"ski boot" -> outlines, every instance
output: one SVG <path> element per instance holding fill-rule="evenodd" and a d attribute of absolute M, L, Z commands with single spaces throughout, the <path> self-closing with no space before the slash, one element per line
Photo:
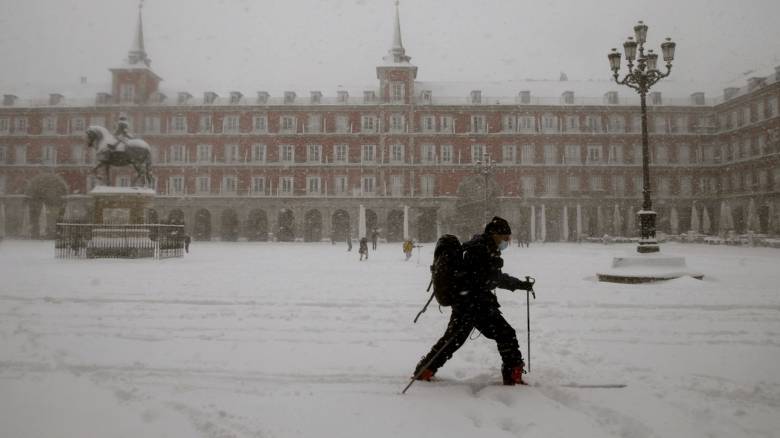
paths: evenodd
<path fill-rule="evenodd" d="M 502 367 L 502 372 L 503 384 L 508 386 L 519 385 L 526 385 L 522 378 L 524 371 L 524 364 L 522 361 L 519 365 L 515 366 L 506 366 Z"/>

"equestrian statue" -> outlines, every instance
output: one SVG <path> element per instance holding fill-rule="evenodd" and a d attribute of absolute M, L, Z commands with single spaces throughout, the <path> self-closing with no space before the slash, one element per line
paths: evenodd
<path fill-rule="evenodd" d="M 140 179 L 146 188 L 153 184 L 151 169 L 151 149 L 148 143 L 141 139 L 133 137 L 128 131 L 127 119 L 123 116 L 119 120 L 117 128 L 114 134 L 104 127 L 100 126 L 91 126 L 86 130 L 87 142 L 87 147 L 95 147 L 97 164 L 93 170 L 93 174 L 103 181 L 104 185 L 111 185 L 109 174 L 110 166 L 120 167 L 131 166 L 136 170 L 136 176 L 133 180 L 132 186 Z M 104 170 L 104 178 L 100 178 L 98 172 L 101 166 Z"/>

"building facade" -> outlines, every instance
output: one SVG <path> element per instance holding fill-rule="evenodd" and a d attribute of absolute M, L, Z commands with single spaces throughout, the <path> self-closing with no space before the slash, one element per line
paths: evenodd
<path fill-rule="evenodd" d="M 357 237 L 359 212 L 363 206 L 368 230 L 378 228 L 389 241 L 403 240 L 404 235 L 430 242 L 444 231 L 467 235 L 477 230 L 485 215 L 499 214 L 507 218 L 518 233 L 531 240 L 564 241 L 604 235 L 637 236 L 636 212 L 642 204 L 641 131 L 638 97 L 621 95 L 616 84 L 596 81 L 520 81 L 501 84 L 453 84 L 417 81 L 417 70 L 403 48 L 397 8 L 392 48 L 376 68 L 377 84 L 369 89 L 338 89 L 333 97 L 319 91 L 245 94 L 235 91 L 222 95 L 208 91 L 196 97 L 187 92 L 164 93 L 144 48 L 140 11 L 135 39 L 124 63 L 111 70 L 112 87 L 87 98 L 54 92 L 42 101 L 5 94 L 0 109 L 0 207 L 6 236 L 50 236 L 58 220 L 69 219 L 65 206 L 93 188 L 94 151 L 86 148 L 85 129 L 92 124 L 113 128 L 120 114 L 128 117 L 132 131 L 152 145 L 157 198 L 150 220 L 182 222 L 195 239 L 303 240 L 312 241 Z M 648 98 L 653 200 L 659 231 L 675 235 L 692 230 L 709 234 L 750 232 L 780 235 L 780 71 L 780 67 L 711 99 L 694 89 L 653 92 Z M 128 168 L 112 171 L 113 185 L 129 185 L 133 175 Z"/>

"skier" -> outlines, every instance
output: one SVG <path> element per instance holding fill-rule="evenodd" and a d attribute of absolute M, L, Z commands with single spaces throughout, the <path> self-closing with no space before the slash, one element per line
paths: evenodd
<path fill-rule="evenodd" d="M 411 258 L 414 245 L 413 240 L 409 239 L 410 240 L 405 240 L 403 243 L 403 251 L 405 255 L 405 260 L 407 261 Z"/>
<path fill-rule="evenodd" d="M 362 237 L 359 242 L 359 249 L 360 259 L 361 261 L 364 259 L 364 255 L 366 260 L 368 259 L 368 241 L 366 237 Z"/>
<path fill-rule="evenodd" d="M 469 241 L 463 244 L 463 263 L 467 272 L 464 277 L 463 292 L 452 305 L 451 317 L 445 333 L 429 352 L 416 366 L 414 374 L 418 380 L 431 380 L 436 372 L 463 344 L 468 338 L 474 327 L 487 338 L 495 340 L 502 360 L 502 378 L 505 385 L 523 384 L 524 363 L 514 328 L 502 316 L 496 296 L 492 291 L 496 287 L 509 290 L 532 290 L 533 284 L 501 272 L 503 262 L 500 251 L 507 249 L 511 236 L 511 230 L 507 221 L 499 217 L 494 217 L 486 226 L 483 234 L 476 235 Z"/>

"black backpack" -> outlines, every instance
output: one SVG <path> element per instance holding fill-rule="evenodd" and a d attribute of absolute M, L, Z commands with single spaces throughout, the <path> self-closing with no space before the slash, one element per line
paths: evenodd
<path fill-rule="evenodd" d="M 440 306 L 450 306 L 458 299 L 458 295 L 462 288 L 463 284 L 463 278 L 465 274 L 463 267 L 463 246 L 455 235 L 445 234 L 438 238 L 435 248 L 433 263 L 430 268 L 431 270 L 431 284 L 433 287 L 433 294 Z"/>

